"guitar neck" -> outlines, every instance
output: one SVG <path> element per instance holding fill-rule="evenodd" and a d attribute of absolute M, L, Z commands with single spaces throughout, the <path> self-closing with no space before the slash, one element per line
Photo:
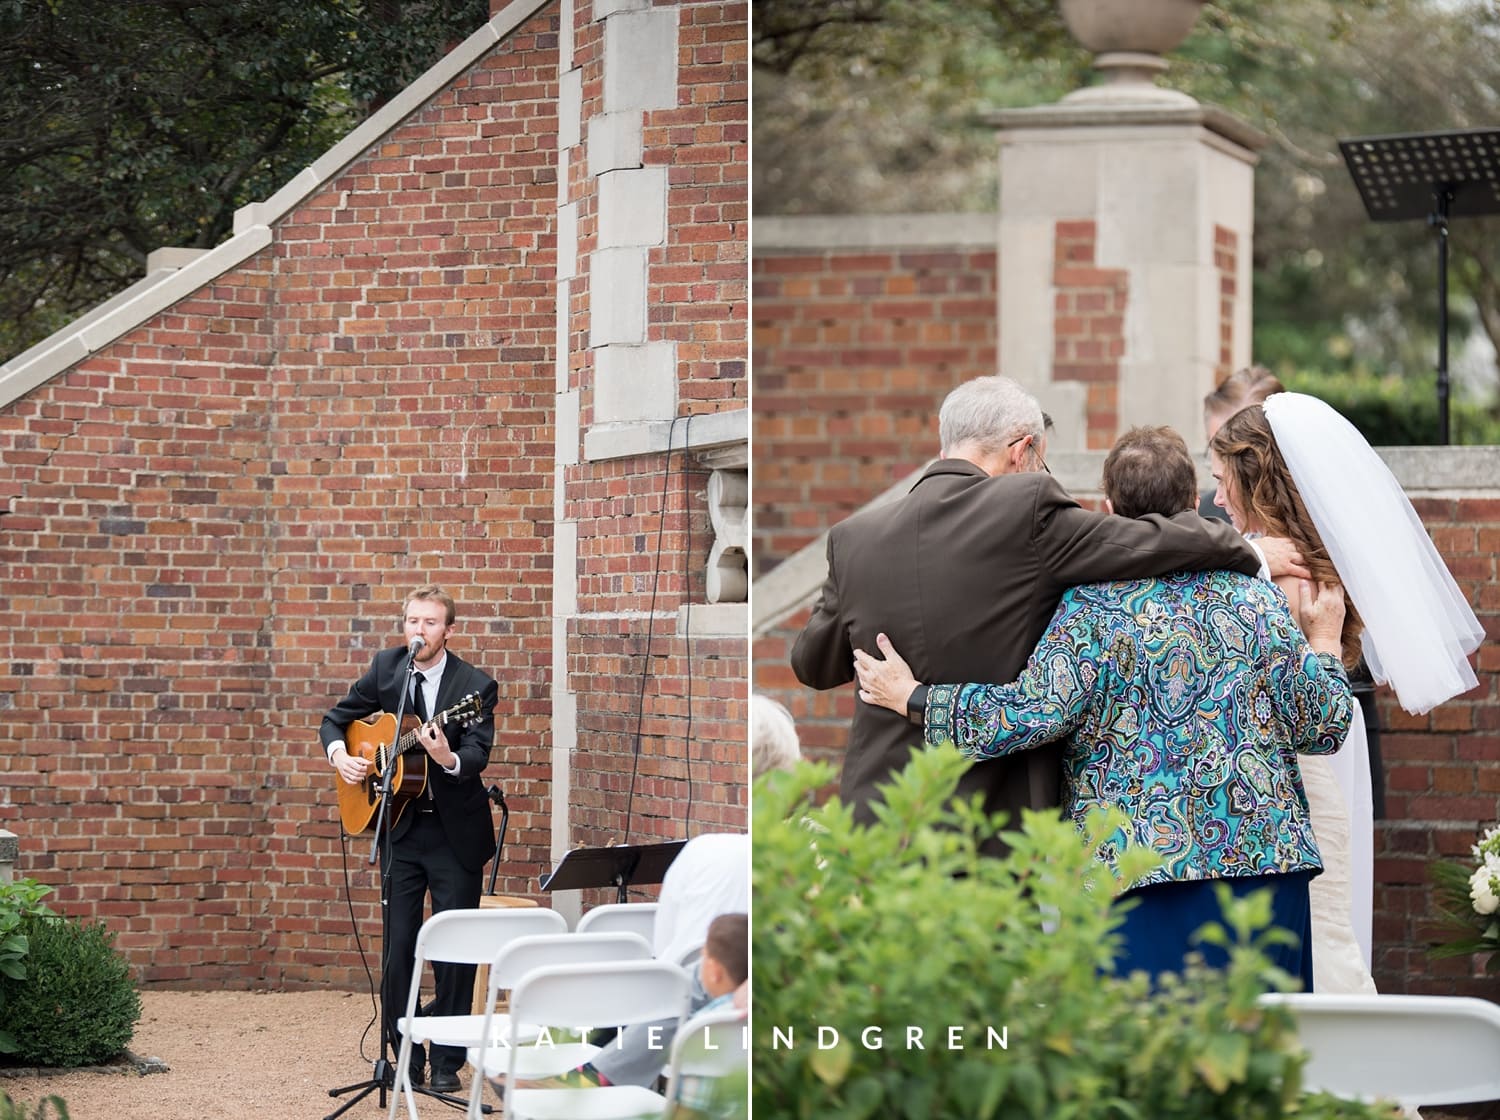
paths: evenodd
<path fill-rule="evenodd" d="M 421 749 L 417 736 L 422 727 L 436 725 L 438 721 L 434 720 L 404 733 L 397 739 L 396 750 L 398 754 L 414 750 Z"/>

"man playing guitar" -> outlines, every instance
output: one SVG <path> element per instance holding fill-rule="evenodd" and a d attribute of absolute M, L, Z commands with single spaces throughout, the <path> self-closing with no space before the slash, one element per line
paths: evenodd
<path fill-rule="evenodd" d="M 479 906 L 483 867 L 495 850 L 494 826 L 482 779 L 493 741 L 497 681 L 447 648 L 456 613 L 453 598 L 437 586 L 424 586 L 408 594 L 402 613 L 406 646 L 382 650 L 345 696 L 322 719 L 319 739 L 343 786 L 368 788 L 379 760 L 349 746 L 355 722 L 400 709 L 415 714 L 421 725 L 408 736 L 412 749 L 399 760 L 407 769 L 425 767 L 425 780 L 401 813 L 387 813 L 389 841 L 379 843 L 388 917 L 382 999 L 388 1041 L 399 1048 L 395 1024 L 406 1008 L 425 896 L 430 892 L 433 912 Z M 471 1007 L 475 967 L 435 963 L 435 1015 L 465 1014 Z M 463 1049 L 433 1046 L 430 1087 L 448 1093 L 460 1089 L 458 1073 L 466 1058 Z M 416 1046 L 411 1059 L 411 1083 L 422 1084 L 424 1057 Z M 477 695 L 477 719 L 447 721 L 450 712 L 472 707 Z M 411 688 L 403 705 L 401 693 L 410 678 Z M 409 660 L 416 673 L 408 678 Z"/>

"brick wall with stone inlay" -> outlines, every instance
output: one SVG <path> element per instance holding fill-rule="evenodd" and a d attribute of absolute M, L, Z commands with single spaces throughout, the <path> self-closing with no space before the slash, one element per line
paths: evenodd
<path fill-rule="evenodd" d="M 366 837 L 340 845 L 330 771 L 316 743 L 317 720 L 379 648 L 400 640 L 396 620 L 406 590 L 432 579 L 460 600 L 454 647 L 499 678 L 496 745 L 487 779 L 502 785 L 512 811 L 498 890 L 533 896 L 552 849 L 550 718 L 554 487 L 557 17 L 551 8 L 532 19 L 277 223 L 271 247 L 0 411 L 6 473 L 0 484 L 0 560 L 6 579 L 0 701 L 19 747 L 0 754 L 0 823 L 22 834 L 21 872 L 56 886 L 59 910 L 108 921 L 147 984 L 364 985 L 345 899 L 346 868 L 367 953 L 378 954 L 376 899 Z M 742 743 L 742 701 L 724 695 L 724 681 L 700 667 L 704 704 L 692 730 Z M 722 823 L 736 787 L 715 761 L 695 771 L 695 821 Z M 647 782 L 636 794 L 637 813 L 663 817 L 686 806 L 685 782 L 659 789 Z M 673 640 L 660 652 L 726 666 L 729 654 Z M 635 571 L 636 553 L 625 548 L 597 561 Z M 706 501 L 694 495 L 695 518 L 706 525 Z M 657 464 L 633 465 L 656 483 Z"/>
<path fill-rule="evenodd" d="M 1119 434 L 1119 363 L 1125 352 L 1124 319 L 1129 294 L 1127 271 L 1096 266 L 1097 227 L 1094 221 L 1056 222 L 1054 237 L 1054 348 L 1051 375 L 1054 380 L 1082 382 L 1086 388 L 1086 448 L 1108 449 Z"/>
<path fill-rule="evenodd" d="M 673 452 L 580 461 L 565 468 L 562 516 L 577 523 L 576 601 L 567 620 L 566 688 L 576 704 L 576 744 L 569 812 L 571 842 L 589 845 L 665 842 L 708 831 L 742 831 L 748 827 L 745 732 L 748 662 L 744 636 L 692 634 L 692 606 L 706 604 L 705 564 L 713 542 L 707 500 L 709 472 L 695 456 L 681 451 L 694 432 L 693 419 L 747 405 L 748 46 L 744 36 L 745 4 L 689 3 L 675 6 L 676 92 L 658 90 L 638 58 L 621 55 L 605 21 L 579 23 L 573 60 L 582 70 L 580 144 L 569 149 L 567 202 L 576 208 L 577 268 L 569 283 L 570 387 L 579 391 L 579 423 L 584 432 L 622 419 L 682 417 L 669 425 Z M 660 210 L 628 230 L 614 219 L 614 201 L 633 190 L 646 191 Z M 641 315 L 609 319 L 599 300 L 620 295 L 644 273 Z M 644 355 L 641 374 L 607 387 L 604 371 L 619 354 Z M 676 363 L 670 401 L 649 400 L 660 386 L 655 356 L 665 353 Z M 618 33 L 648 25 L 663 11 L 620 10 L 612 19 L 633 21 Z M 583 893 L 584 906 L 616 901 L 613 888 Z M 623 274 L 611 273 L 603 259 L 635 253 Z M 633 886 L 631 900 L 655 897 L 657 884 Z M 638 141 L 639 155 L 619 155 Z"/>

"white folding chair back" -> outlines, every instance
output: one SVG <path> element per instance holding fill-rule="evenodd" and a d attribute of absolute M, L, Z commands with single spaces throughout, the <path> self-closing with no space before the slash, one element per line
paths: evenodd
<path fill-rule="evenodd" d="M 1300 993 L 1263 995 L 1261 1003 L 1287 1007 L 1296 1019 L 1299 1039 L 1310 1056 L 1303 1077 L 1305 1087 L 1356 1099 L 1391 1099 L 1408 1106 L 1439 1105 L 1500 1099 L 1500 1006 L 1478 998 L 1405 995 L 1344 995 Z"/>
<path fill-rule="evenodd" d="M 462 1024 L 472 1016 L 416 1016 L 424 965 L 430 961 L 475 965 L 490 961 L 503 946 L 515 938 L 538 934 L 567 932 L 566 919 L 554 909 L 536 908 L 455 909 L 434 914 L 423 923 L 416 941 L 414 965 L 405 1012 L 396 1025 L 401 1037 L 395 1068 L 396 1089 L 391 1098 L 388 1120 L 394 1120 L 400 1098 L 405 1097 L 410 1120 L 418 1118 L 407 1067 L 414 1042 L 435 1042 L 448 1045 L 461 1045 L 452 1038 L 463 1030 Z"/>
<path fill-rule="evenodd" d="M 679 1030 L 690 1000 L 692 978 L 676 964 L 652 960 L 565 966 L 548 965 L 528 972 L 511 992 L 511 1014 L 514 1021 L 581 1030 L 603 1026 L 621 1026 L 676 1019 Z M 667 1105 L 664 1097 L 650 1090 L 634 1086 L 554 1089 L 516 1089 L 519 1048 L 511 1048 L 503 1099 L 506 1120 L 620 1120 L 661 1114 Z"/>
<path fill-rule="evenodd" d="M 739 1070 L 748 1071 L 748 1021 L 744 1012 L 733 1009 L 697 1014 L 689 1020 L 674 1038 L 668 1070 L 666 1099 L 670 1102 L 678 1100 L 684 1076 L 696 1078 L 723 1078 Z"/>
<path fill-rule="evenodd" d="M 476 1072 L 471 1089 L 471 1115 L 478 1117 L 484 1079 L 506 1072 L 510 1047 L 521 1047 L 519 1076 L 530 1079 L 565 1072 L 592 1058 L 599 1048 L 586 1043 L 562 1043 L 547 1047 L 530 1046 L 539 1038 L 541 1023 L 518 1024 L 509 1013 L 494 1011 L 499 991 L 513 989 L 523 976 L 537 968 L 555 964 L 582 964 L 651 959 L 651 946 L 638 934 L 626 932 L 549 934 L 515 939 L 499 952 L 490 968 L 484 1015 L 476 1016 L 477 1028 L 468 1048 L 468 1061 Z"/>
<path fill-rule="evenodd" d="M 653 942 L 655 919 L 659 904 L 654 903 L 617 903 L 600 905 L 585 913 L 579 920 L 575 932 L 629 931 L 638 933 L 646 939 L 648 944 Z"/>

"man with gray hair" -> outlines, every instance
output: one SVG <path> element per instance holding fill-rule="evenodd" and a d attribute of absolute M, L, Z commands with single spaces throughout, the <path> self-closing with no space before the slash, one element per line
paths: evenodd
<path fill-rule="evenodd" d="M 1133 520 L 1085 510 L 1069 497 L 1046 469 L 1044 416 L 1036 400 L 1011 379 L 988 375 L 960 385 L 945 398 L 938 417 L 942 459 L 929 466 L 905 498 L 860 512 L 831 528 L 828 541 L 828 572 L 819 601 L 793 649 L 791 664 L 800 681 L 816 690 L 833 689 L 854 680 L 854 648 L 875 649 L 876 632 L 884 632 L 904 655 L 918 680 L 1002 683 L 1016 679 L 1068 586 L 1154 576 L 1178 570 L 1234 569 L 1254 575 L 1260 562 L 1238 533 L 1190 513 Z M 841 778 L 841 796 L 862 822 L 871 822 L 879 787 L 905 766 L 920 737 L 906 719 L 884 708 L 856 703 Z M 981 791 L 987 811 L 1055 807 L 1060 803 L 1060 748 L 1053 745 L 1013 758 L 978 762 L 961 778 L 957 797 L 966 800 Z M 1001 851 L 998 839 L 991 837 L 986 850 Z"/>

